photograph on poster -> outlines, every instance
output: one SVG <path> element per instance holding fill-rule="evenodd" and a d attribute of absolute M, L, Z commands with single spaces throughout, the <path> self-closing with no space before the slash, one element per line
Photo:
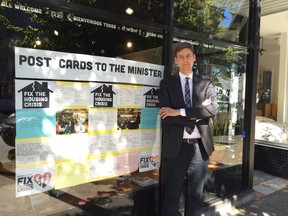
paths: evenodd
<path fill-rule="evenodd" d="M 63 134 L 82 133 L 87 133 L 88 131 L 88 110 L 86 109 L 63 109 L 65 110 L 58 111 L 56 114 L 56 134 Z"/>
<path fill-rule="evenodd" d="M 119 108 L 118 111 L 118 130 L 123 130 L 127 129 L 129 130 L 136 129 L 140 129 L 141 111 L 141 109 L 139 108 Z"/>

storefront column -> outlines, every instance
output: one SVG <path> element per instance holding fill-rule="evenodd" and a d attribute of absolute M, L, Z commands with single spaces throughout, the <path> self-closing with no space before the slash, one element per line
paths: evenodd
<path fill-rule="evenodd" d="M 279 41 L 280 49 L 279 73 L 278 90 L 278 100 L 277 121 L 280 122 L 288 122 L 288 71 L 288 39 L 287 32 L 283 33 L 281 33 Z"/>

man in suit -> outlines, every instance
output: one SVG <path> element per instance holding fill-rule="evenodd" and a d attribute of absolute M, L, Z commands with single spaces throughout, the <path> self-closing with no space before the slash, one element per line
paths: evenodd
<path fill-rule="evenodd" d="M 179 198 L 181 193 L 184 180 L 186 177 L 185 198 L 185 216 L 197 216 L 201 215 L 203 187 L 208 166 L 209 157 L 214 150 L 213 136 L 210 121 L 216 114 L 219 106 L 216 100 L 216 94 L 210 78 L 206 76 L 199 75 L 192 72 L 193 65 L 196 60 L 193 45 L 187 42 L 176 44 L 174 62 L 179 66 L 179 74 L 176 76 L 170 76 L 163 79 L 160 83 L 160 92 L 159 96 L 160 102 L 160 116 L 162 120 L 162 146 L 163 168 L 163 191 L 162 216 L 178 216 Z"/>

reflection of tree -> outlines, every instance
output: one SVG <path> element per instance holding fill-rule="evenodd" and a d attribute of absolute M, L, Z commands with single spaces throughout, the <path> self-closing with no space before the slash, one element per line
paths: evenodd
<path fill-rule="evenodd" d="M 230 72 L 232 69 L 234 70 L 236 75 L 241 76 L 245 73 L 246 73 L 246 65 L 247 51 L 243 49 L 240 49 L 229 47 L 226 49 L 226 53 L 225 53 L 227 61 L 228 62 L 230 63 Z"/>
<path fill-rule="evenodd" d="M 0 17 L 0 21 L 10 32 L 15 38 L 14 44 L 18 46 L 29 47 L 70 52 L 85 53 L 98 55 L 113 56 L 120 55 L 155 47 L 161 46 L 161 40 L 151 37 L 147 37 L 145 30 L 136 34 L 121 31 L 116 28 L 106 28 L 102 25 L 95 25 L 78 22 L 73 20 L 74 14 L 64 11 L 54 11 L 47 8 L 43 8 L 43 14 L 34 14 L 29 12 L 17 11 L 11 11 L 14 9 L 6 9 L 5 14 L 9 14 L 9 10 L 13 14 L 17 14 L 21 21 L 14 19 L 9 20 L 3 16 Z M 175 19 L 174 18 L 175 25 L 201 33 L 215 36 L 223 34 L 226 27 L 220 24 L 225 17 L 224 11 L 228 11 L 232 14 L 239 6 L 236 0 L 205 0 L 201 1 L 195 0 L 181 0 L 179 1 L 174 1 Z M 163 5 L 161 0 L 147 1 L 149 0 L 131 1 L 125 0 L 115 3 L 105 0 L 91 0 L 87 1 L 77 0 L 70 0 L 69 2 L 83 5 L 119 13 L 123 13 L 127 7 L 131 7 L 134 11 L 133 16 L 142 19 L 152 22 L 163 22 Z M 137 41 L 137 48 L 132 48 L 129 52 L 125 47 L 127 39 Z M 35 41 L 39 38 L 42 42 L 41 45 L 35 45 Z M 103 41 L 110 41 L 110 43 L 103 43 Z"/>
<path fill-rule="evenodd" d="M 219 104 L 220 106 L 220 110 L 221 110 L 213 119 L 213 132 L 214 136 L 219 136 L 228 135 L 228 130 L 230 118 L 230 114 L 229 110 L 226 109 L 227 104 L 222 103 L 224 104 Z M 224 108 L 221 107 L 225 106 L 224 107 Z"/>
<path fill-rule="evenodd" d="M 213 72 L 209 75 L 212 77 L 215 90 L 218 90 L 217 98 L 220 105 L 220 109 L 216 117 L 213 118 L 214 135 L 220 136 L 223 135 L 233 135 L 233 133 L 237 134 L 241 133 L 241 128 L 243 128 L 243 108 L 244 110 L 242 97 L 239 97 L 241 88 L 233 92 L 234 97 L 236 93 L 238 100 L 236 107 L 235 101 L 230 100 L 231 95 L 231 91 L 235 88 L 234 84 L 241 86 L 243 81 L 244 80 L 240 78 L 246 73 L 246 59 L 247 55 L 246 50 L 229 47 L 220 49 L 211 48 L 207 45 L 205 49 L 203 45 L 195 48 L 201 53 L 197 59 L 197 68 L 199 73 L 204 74 L 208 71 Z M 225 106 L 228 105 L 229 109 L 224 109 L 221 106 Z M 237 116 L 235 120 L 232 116 Z M 224 90 L 227 94 L 223 94 Z M 222 92 L 218 91 L 221 90 Z"/>
<path fill-rule="evenodd" d="M 236 0 L 183 0 L 178 1 L 174 1 L 175 17 L 175 23 L 177 26 L 187 28 L 200 33 L 209 34 L 207 35 L 222 37 L 224 33 L 228 30 L 229 26 L 226 25 L 229 24 L 233 21 L 228 19 L 227 24 L 222 24 L 223 20 L 227 19 L 226 14 L 230 14 L 232 17 L 237 15 L 237 11 L 241 6 L 242 1 Z"/>
<path fill-rule="evenodd" d="M 42 14 L 35 14 L 25 11 L 12 11 L 15 9 L 6 9 L 5 14 L 10 14 L 5 17 L 1 14 L 0 18 L 0 22 L 11 35 L 11 45 L 15 45 L 21 47 L 38 48 L 50 50 L 55 50 L 67 52 L 71 52 L 113 57 L 129 53 L 157 47 L 161 46 L 162 38 L 157 39 L 154 37 L 147 37 L 147 32 L 144 30 L 138 31 L 137 34 L 126 31 L 121 29 L 122 25 L 117 26 L 113 24 L 109 27 L 104 26 L 103 22 L 97 19 L 93 21 L 102 23 L 97 25 L 76 21 L 73 19 L 76 15 L 71 12 L 61 11 L 55 11 L 48 8 L 42 8 Z M 104 8 L 107 6 L 107 10 L 113 10 L 121 3 L 107 5 L 106 1 L 100 1 L 100 2 L 92 0 L 93 1 L 69 1 L 72 2 L 77 2 L 95 7 L 96 8 L 99 3 L 99 8 Z M 150 16 L 149 20 L 153 21 L 152 16 L 156 14 L 156 9 L 153 5 L 155 4 L 155 1 L 147 13 L 147 3 L 136 6 L 139 10 L 134 13 L 146 13 L 146 16 Z M 126 44 L 129 39 L 137 45 L 128 50 Z M 15 15 L 13 14 L 17 14 L 18 19 L 9 19 Z M 35 44 L 37 40 L 39 40 L 39 44 Z M 142 9 L 145 5 L 146 10 Z"/>
<path fill-rule="evenodd" d="M 175 1 L 175 21 L 178 26 L 188 28 L 194 31 L 207 34 L 216 35 L 223 30 L 221 26 L 219 26 L 224 17 L 224 8 L 218 8 L 213 5 L 213 1 L 208 1 L 204 0 L 200 1 L 196 0 L 183 0 L 179 1 Z"/>

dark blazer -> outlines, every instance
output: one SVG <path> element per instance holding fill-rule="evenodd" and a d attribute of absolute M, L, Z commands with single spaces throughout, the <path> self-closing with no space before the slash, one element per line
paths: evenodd
<path fill-rule="evenodd" d="M 180 77 L 179 75 L 167 77 L 160 82 L 160 92 L 159 97 L 160 103 L 160 107 L 169 107 L 175 109 L 185 108 L 186 112 L 186 117 L 181 116 L 173 117 L 167 117 L 162 120 L 162 152 L 164 157 L 171 158 L 176 157 L 180 150 L 182 145 L 184 128 L 186 126 L 192 127 L 196 126 L 200 132 L 201 138 L 200 142 L 202 143 L 208 155 L 211 155 L 214 150 L 213 133 L 210 118 L 214 117 L 217 113 L 219 106 L 216 99 L 216 94 L 210 78 L 202 75 L 198 75 L 193 72 L 193 81 L 192 85 L 193 89 L 193 93 L 192 98 L 194 107 L 186 108 L 185 107 L 184 97 L 182 91 Z M 207 99 L 211 99 L 212 101 L 211 105 L 203 106 L 201 103 Z M 196 121 L 196 119 L 202 119 L 200 120 Z"/>

